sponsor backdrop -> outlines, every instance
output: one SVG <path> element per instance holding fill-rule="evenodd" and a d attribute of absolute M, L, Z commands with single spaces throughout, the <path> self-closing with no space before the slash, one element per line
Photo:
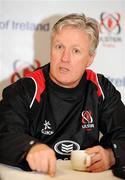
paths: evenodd
<path fill-rule="evenodd" d="M 88 16 L 95 18 L 99 21 L 100 25 L 100 44 L 97 50 L 97 54 L 94 62 L 91 68 L 95 71 L 105 74 L 112 82 L 121 93 L 123 102 L 125 102 L 125 1 L 117 0 L 95 0 L 91 1 L 87 0 L 45 0 L 0 0 L 0 99 L 3 88 L 10 84 L 14 82 L 21 77 L 23 77 L 27 72 L 31 71 L 40 66 L 50 61 L 49 54 L 50 50 L 49 49 L 51 28 L 55 21 L 59 19 L 63 15 L 70 13 L 84 13 Z"/>

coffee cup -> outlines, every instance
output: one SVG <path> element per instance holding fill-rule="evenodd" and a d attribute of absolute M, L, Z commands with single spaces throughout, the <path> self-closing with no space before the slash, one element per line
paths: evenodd
<path fill-rule="evenodd" d="M 85 150 L 73 150 L 71 153 L 71 165 L 73 170 L 84 171 L 86 171 L 86 168 L 91 165 L 91 156 L 88 154 L 87 154 Z"/>

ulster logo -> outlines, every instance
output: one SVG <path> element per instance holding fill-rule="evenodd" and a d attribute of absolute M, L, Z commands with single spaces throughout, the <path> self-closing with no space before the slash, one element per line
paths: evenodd
<path fill-rule="evenodd" d="M 111 13 L 107 12 L 102 12 L 100 16 L 100 41 L 104 47 L 109 47 L 107 48 L 111 47 L 109 48 L 116 47 L 114 46 L 118 43 L 121 43 L 122 41 L 121 30 L 122 32 L 121 25 L 121 14 L 118 12 Z"/>
<path fill-rule="evenodd" d="M 105 32 L 106 31 L 110 33 L 113 32 L 111 33 L 119 34 L 121 32 L 120 21 L 120 14 L 118 13 L 114 13 L 110 14 L 112 13 L 107 13 L 103 12 L 102 14 L 101 12 L 100 20 L 101 18 L 100 28 L 101 32 Z"/>
<path fill-rule="evenodd" d="M 91 111 L 83 111 L 82 114 L 82 128 L 87 130 L 88 131 L 92 130 L 93 127 L 94 129 L 94 125 Z"/>
<path fill-rule="evenodd" d="M 63 140 L 65 141 L 59 141 L 59 142 L 55 144 L 54 148 L 57 153 L 63 155 L 70 155 L 71 151 L 74 150 L 79 150 L 80 148 L 79 144 L 73 141 L 67 140 Z"/>
<path fill-rule="evenodd" d="M 34 65 L 29 64 L 29 62 L 27 62 L 20 60 L 15 60 L 13 64 L 13 67 L 14 73 L 11 77 L 11 83 L 14 83 L 15 82 L 22 77 L 27 76 L 25 75 L 31 72 L 37 68 L 40 67 L 40 62 L 38 60 L 34 60 Z"/>

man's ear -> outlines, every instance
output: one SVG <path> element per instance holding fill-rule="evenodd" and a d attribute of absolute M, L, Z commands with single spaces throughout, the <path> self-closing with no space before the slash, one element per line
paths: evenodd
<path fill-rule="evenodd" d="M 88 61 L 87 66 L 88 67 L 92 64 L 95 57 L 96 53 L 92 53 L 94 54 L 90 55 L 90 57 Z"/>

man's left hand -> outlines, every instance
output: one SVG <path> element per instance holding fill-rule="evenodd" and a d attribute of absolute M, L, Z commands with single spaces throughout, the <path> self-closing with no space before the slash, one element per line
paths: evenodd
<path fill-rule="evenodd" d="M 108 169 L 115 164 L 115 159 L 114 154 L 111 148 L 105 149 L 101 146 L 95 146 L 91 148 L 87 148 L 86 151 L 88 154 L 92 155 L 91 158 L 91 164 L 87 169 L 87 171 L 92 172 L 99 172 L 104 171 Z"/>

